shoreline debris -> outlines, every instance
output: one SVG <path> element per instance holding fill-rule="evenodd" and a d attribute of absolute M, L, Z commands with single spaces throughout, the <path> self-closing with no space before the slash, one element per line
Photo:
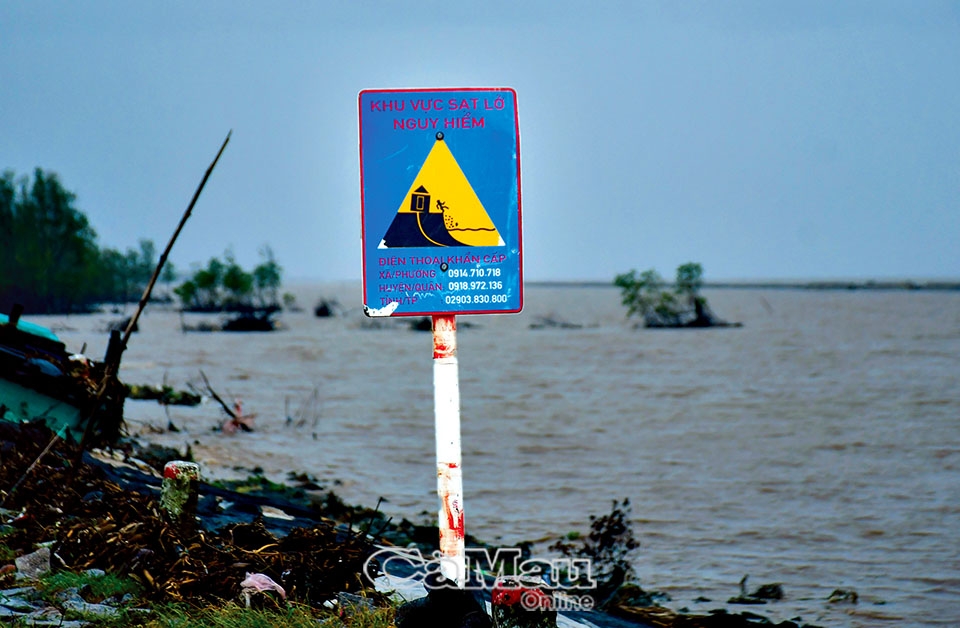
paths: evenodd
<path fill-rule="evenodd" d="M 245 578 L 240 584 L 242 593 L 245 599 L 246 608 L 251 608 L 251 599 L 254 594 L 259 593 L 275 592 L 279 595 L 282 601 L 286 602 L 286 593 L 284 589 L 267 575 L 260 573 L 253 573 L 247 572 Z"/>
<path fill-rule="evenodd" d="M 339 525 L 316 510 L 283 505 L 284 510 L 296 511 L 298 527 L 289 527 L 290 521 L 277 520 L 288 531 L 281 537 L 268 530 L 263 515 L 250 513 L 221 527 L 209 530 L 205 521 L 194 530 L 173 524 L 160 506 L 155 484 L 135 485 L 132 478 L 155 482 L 159 480 L 128 468 L 110 477 L 107 463 L 98 463 L 87 453 L 78 467 L 68 464 L 76 446 L 60 440 L 25 482 L 22 491 L 12 496 L 5 512 L 18 513 L 12 519 L 4 514 L 4 544 L 19 555 L 27 554 L 37 543 L 50 543 L 53 570 L 81 571 L 93 568 L 130 577 L 142 587 L 144 598 L 155 601 L 187 601 L 200 604 L 216 604 L 236 598 L 247 573 L 264 574 L 284 588 L 286 598 L 318 605 L 344 591 L 355 591 L 363 585 L 358 577 L 366 559 L 373 551 L 372 538 Z M 0 445 L 4 452 L 4 463 L 0 469 L 0 494 L 4 494 L 35 456 L 45 430 L 37 425 L 0 424 Z M 251 497 L 201 484 L 199 500 L 206 509 L 222 510 L 229 501 L 240 515 Z"/>

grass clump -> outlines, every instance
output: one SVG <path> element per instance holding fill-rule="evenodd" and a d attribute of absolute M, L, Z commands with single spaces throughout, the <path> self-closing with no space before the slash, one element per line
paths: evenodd
<path fill-rule="evenodd" d="M 102 574 L 75 573 L 67 571 L 61 571 L 42 577 L 38 589 L 43 593 L 45 598 L 52 598 L 64 591 L 74 588 L 81 590 L 85 601 L 100 602 L 109 598 L 120 597 L 129 594 L 135 597 L 140 595 L 141 591 L 140 585 L 132 579 L 108 573 Z"/>
<path fill-rule="evenodd" d="M 318 611 L 306 605 L 294 604 L 278 610 L 249 609 L 232 603 L 222 607 L 198 608 L 186 603 L 161 604 L 146 612 L 134 608 L 120 609 L 117 615 L 110 617 L 83 616 L 77 613 L 68 613 L 66 619 L 81 619 L 87 622 L 90 628 L 317 628 L 394 628 L 395 609 L 391 607 L 381 608 L 356 608 L 348 617 L 340 618 L 332 611 Z M 25 628 L 29 625 L 23 619 L 16 619 L 12 625 L 15 628 Z"/>
<path fill-rule="evenodd" d="M 141 618 L 135 625 L 144 628 L 260 628 L 267 626 L 274 628 L 357 628 L 393 628 L 394 608 L 358 609 L 349 617 L 342 619 L 331 613 L 318 616 L 310 607 L 293 604 L 282 610 L 265 610 L 249 609 L 233 604 L 218 608 L 198 609 L 182 603 L 157 607 L 151 616 Z"/>

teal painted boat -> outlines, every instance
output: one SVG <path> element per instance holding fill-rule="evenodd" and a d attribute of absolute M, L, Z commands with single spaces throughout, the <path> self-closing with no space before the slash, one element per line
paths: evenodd
<path fill-rule="evenodd" d="M 62 341 L 49 329 L 40 325 L 21 320 L 17 321 L 16 328 L 21 331 L 38 337 L 43 338 L 59 343 Z M 9 324 L 10 318 L 8 315 L 0 313 L 0 326 Z"/>
<path fill-rule="evenodd" d="M 99 430 L 111 438 L 118 436 L 122 420 L 123 392 L 116 392 L 123 387 L 117 382 L 96 412 L 92 413 L 98 386 L 103 377 L 104 367 L 81 355 L 72 355 L 66 351 L 65 344 L 48 328 L 20 319 L 20 310 L 16 308 L 9 316 L 0 314 L 0 419 L 19 423 L 42 421 L 53 431 L 68 439 L 78 440 L 84 431 L 87 415 L 93 414 Z"/>

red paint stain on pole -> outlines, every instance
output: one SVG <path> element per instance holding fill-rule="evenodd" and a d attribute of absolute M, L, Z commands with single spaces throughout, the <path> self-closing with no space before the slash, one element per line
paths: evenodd
<path fill-rule="evenodd" d="M 454 315 L 436 315 L 432 316 L 433 324 L 434 359 L 444 359 L 456 356 L 456 320 Z"/>
<path fill-rule="evenodd" d="M 459 542 L 465 538 L 464 515 L 462 507 L 458 500 L 458 496 L 448 491 L 440 497 L 443 504 L 444 513 L 447 523 L 446 530 L 452 532 L 454 540 Z M 446 463 L 447 469 L 453 474 L 459 471 L 460 465 L 456 463 Z"/>

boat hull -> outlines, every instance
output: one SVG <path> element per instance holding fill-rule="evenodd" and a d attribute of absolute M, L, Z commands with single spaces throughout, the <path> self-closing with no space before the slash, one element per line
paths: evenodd
<path fill-rule="evenodd" d="M 13 382 L 0 378 L 0 419 L 13 422 L 29 422 L 42 421 L 53 431 L 65 438 L 77 439 L 82 432 L 82 410 L 64 401 L 59 400 Z"/>

